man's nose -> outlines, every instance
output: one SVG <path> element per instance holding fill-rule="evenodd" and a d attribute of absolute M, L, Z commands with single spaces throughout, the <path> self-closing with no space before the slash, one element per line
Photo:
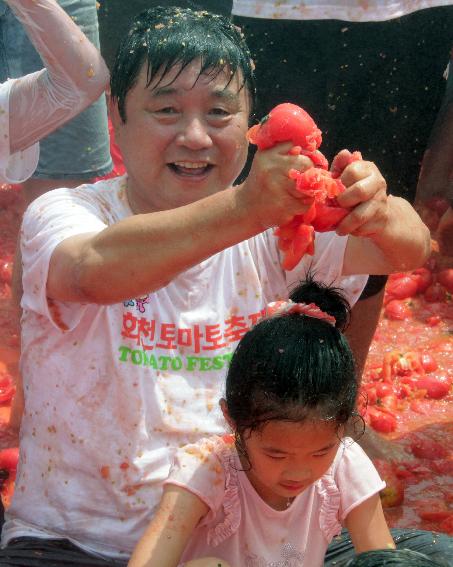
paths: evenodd
<path fill-rule="evenodd" d="M 178 135 L 177 140 L 178 145 L 184 146 L 190 149 L 195 150 L 204 149 L 212 146 L 212 140 L 209 131 L 208 125 L 201 119 L 197 117 L 194 117 L 186 120 L 183 124 L 181 130 Z"/>

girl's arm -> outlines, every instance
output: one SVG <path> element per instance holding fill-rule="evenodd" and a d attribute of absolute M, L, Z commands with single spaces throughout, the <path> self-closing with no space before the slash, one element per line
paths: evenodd
<path fill-rule="evenodd" d="M 356 553 L 360 553 L 366 551 L 375 549 L 396 548 L 385 519 L 380 499 L 379 494 L 375 494 L 353 509 L 347 516 L 345 520 L 345 524 L 350 534 Z"/>
<path fill-rule="evenodd" d="M 11 89 L 10 98 L 10 152 L 14 153 L 27 148 L 75 116 L 97 99 L 107 86 L 109 78 L 108 70 L 98 50 L 86 37 L 77 25 L 54 0 L 5 0 L 24 27 L 29 37 L 45 64 L 45 69 L 26 76 L 14 82 Z M 93 16 L 97 15 L 93 6 Z"/>
<path fill-rule="evenodd" d="M 135 549 L 127 567 L 177 567 L 180 563 L 184 551 L 196 526 L 209 510 L 208 506 L 194 494 L 180 487 L 173 485 L 166 485 L 164 489 L 164 494 L 154 517 Z M 187 565 L 191 567 L 211 567 L 211 563 L 202 563 L 210 558 L 191 561 Z M 223 567 L 228 564 L 221 563 Z"/>

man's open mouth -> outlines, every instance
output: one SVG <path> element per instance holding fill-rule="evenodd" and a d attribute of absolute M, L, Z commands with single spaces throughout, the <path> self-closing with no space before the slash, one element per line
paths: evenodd
<path fill-rule="evenodd" d="M 188 176 L 194 176 L 192 177 L 203 175 L 210 171 L 214 166 L 205 162 L 188 162 L 182 161 L 180 162 L 174 162 L 168 164 L 169 168 L 174 172 L 179 175 Z"/>

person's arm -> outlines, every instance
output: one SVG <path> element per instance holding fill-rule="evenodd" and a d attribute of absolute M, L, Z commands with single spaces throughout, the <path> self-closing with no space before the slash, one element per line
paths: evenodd
<path fill-rule="evenodd" d="M 12 86 L 10 96 L 10 151 L 14 153 L 27 148 L 75 116 L 97 99 L 105 89 L 108 83 L 109 75 L 108 70 L 99 52 L 74 22 L 54 0 L 5 0 L 20 21 L 45 64 L 46 68 L 16 80 Z"/>
<path fill-rule="evenodd" d="M 386 274 L 398 271 L 407 271 L 421 266 L 428 259 L 431 249 L 430 232 L 412 206 L 404 199 L 387 195 L 385 182 L 373 162 L 357 161 L 348 166 L 340 177 L 347 188 L 344 193 L 337 197 L 339 204 L 345 207 L 354 207 L 337 227 L 336 233 L 349 236 L 344 259 L 343 274 Z M 381 182 L 376 184 L 376 176 L 380 176 Z"/>
<path fill-rule="evenodd" d="M 292 156 L 286 155 L 292 144 L 282 145 L 262 153 L 255 158 L 251 174 L 242 186 L 221 191 L 191 204 L 174 209 L 129 217 L 95 234 L 85 234 L 68 238 L 57 246 L 51 258 L 47 283 L 47 296 L 62 301 L 107 304 L 117 302 L 159 289 L 183 271 L 222 250 L 257 234 L 270 227 L 288 222 L 295 214 L 306 210 L 308 205 L 303 204 L 292 180 L 288 178 L 287 172 L 294 167 L 304 169 L 312 164 L 305 156 Z"/>
<path fill-rule="evenodd" d="M 385 519 L 380 499 L 379 494 L 375 494 L 351 510 L 345 520 L 345 525 L 348 530 L 356 552 L 359 553 L 370 550 L 377 549 L 394 548 L 395 545 Z"/>
<path fill-rule="evenodd" d="M 194 494 L 175 485 L 166 485 L 160 504 L 151 522 L 136 547 L 129 562 L 127 567 L 177 567 L 180 563 L 184 551 L 197 524 L 209 511 L 208 506 Z M 197 560 L 189 563 L 193 567 L 201 567 Z"/>

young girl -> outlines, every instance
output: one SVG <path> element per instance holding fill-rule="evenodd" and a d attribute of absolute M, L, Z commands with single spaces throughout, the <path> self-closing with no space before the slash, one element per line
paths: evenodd
<path fill-rule="evenodd" d="M 357 385 L 351 351 L 342 333 L 349 319 L 349 307 L 338 290 L 324 287 L 310 279 L 294 290 L 290 301 L 269 304 L 267 317 L 245 334 L 235 351 L 226 381 L 226 398 L 220 402 L 223 413 L 234 434 L 202 440 L 196 444 L 183 447 L 178 451 L 156 515 L 132 555 L 129 567 L 175 567 L 184 563 L 191 567 L 227 565 L 226 561 L 233 567 L 314 567 L 322 565 L 327 546 L 343 525 L 347 526 L 357 552 L 395 546 L 385 521 L 378 493 L 385 486 L 368 457 L 352 439 L 343 438 L 344 425 L 355 413 Z"/>
<path fill-rule="evenodd" d="M 269 304 L 268 315 L 242 338 L 233 356 L 226 383 L 226 398 L 221 400 L 221 409 L 235 435 L 205 439 L 198 443 L 183 447 L 178 451 L 156 514 L 131 558 L 129 567 L 176 567 L 182 563 L 189 567 L 228 565 L 235 567 L 316 567 L 322 565 L 327 545 L 344 524 L 348 529 L 357 552 L 394 546 L 380 503 L 379 491 L 385 486 L 369 459 L 353 440 L 343 437 L 344 426 L 355 413 L 357 385 L 352 354 L 342 332 L 349 319 L 349 307 L 340 293 L 309 280 L 295 289 L 289 302 Z"/>

